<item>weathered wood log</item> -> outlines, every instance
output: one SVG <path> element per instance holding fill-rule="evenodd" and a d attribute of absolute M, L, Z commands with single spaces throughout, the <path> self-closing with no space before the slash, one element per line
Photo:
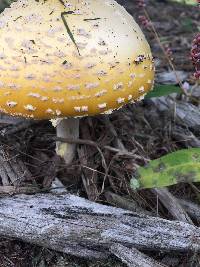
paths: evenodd
<path fill-rule="evenodd" d="M 200 131 L 200 108 L 191 104 L 192 103 L 181 101 L 173 101 L 175 100 L 169 97 L 161 97 L 159 98 L 152 98 L 151 101 L 156 107 L 160 112 L 168 112 L 172 117 L 174 119 L 179 123 L 188 127 L 196 131 Z"/>
<path fill-rule="evenodd" d="M 169 211 L 174 218 L 175 219 L 179 221 L 187 222 L 188 223 L 193 224 L 192 220 L 191 219 L 188 215 L 187 213 L 177 199 L 171 194 L 167 188 L 155 188 L 151 191 L 158 195 L 158 197 L 162 203 Z"/>
<path fill-rule="evenodd" d="M 134 248 L 128 248 L 120 244 L 114 244 L 113 246 L 112 244 L 110 251 L 129 267 L 167 267 L 167 266 L 157 262 L 151 258 Z"/>
<path fill-rule="evenodd" d="M 79 197 L 68 194 L 59 195 L 47 194 L 39 194 L 35 195 L 18 195 L 11 197 L 0 198 L 0 236 L 15 238 L 28 242 L 73 255 L 84 257 L 103 258 L 109 256 L 109 248 L 114 244 L 119 243 L 128 247 L 129 246 L 139 249 L 164 250 L 170 251 L 170 250 L 182 252 L 200 251 L 200 229 L 192 225 L 183 222 L 171 221 L 138 214 L 130 211 L 125 210 L 94 203 Z"/>
<path fill-rule="evenodd" d="M 187 213 L 194 219 L 198 222 L 199 225 L 200 222 L 200 206 L 197 204 L 188 200 L 181 199 L 177 199 L 177 200 Z"/>

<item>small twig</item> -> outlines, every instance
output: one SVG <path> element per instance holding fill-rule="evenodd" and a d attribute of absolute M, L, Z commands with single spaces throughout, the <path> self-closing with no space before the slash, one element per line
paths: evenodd
<path fill-rule="evenodd" d="M 150 190 L 157 195 L 159 199 L 162 203 L 169 211 L 174 218 L 180 221 L 186 222 L 192 224 L 193 224 L 192 220 L 191 219 L 188 215 L 187 213 L 174 196 L 169 192 L 167 188 L 157 188 Z"/>
<path fill-rule="evenodd" d="M 114 137 L 114 146 L 118 148 L 119 149 L 124 150 L 122 151 L 127 151 L 124 145 L 121 140 L 120 140 L 116 131 L 114 127 L 114 126 L 110 120 L 108 116 L 103 117 L 105 118 L 105 123 L 107 127 L 111 133 Z"/>
<path fill-rule="evenodd" d="M 85 168 L 93 172 L 96 172 L 100 174 L 105 176 L 105 173 L 102 172 L 87 166 L 83 165 L 80 166 L 83 168 Z M 117 177 L 112 175 L 108 174 L 108 177 L 110 177 L 119 181 L 120 181 L 120 178 Z M 78 164 L 77 168 L 79 166 Z"/>
<path fill-rule="evenodd" d="M 107 176 L 108 178 L 109 171 L 111 167 L 112 164 L 117 156 L 116 154 L 115 156 L 113 156 L 109 163 L 109 164 L 105 172 L 105 174 L 103 180 L 102 186 L 101 189 L 101 193 L 103 193 L 105 188 L 105 183 Z"/>
<path fill-rule="evenodd" d="M 69 138 L 53 137 L 52 139 L 55 141 L 59 141 L 65 143 L 77 144 L 82 145 L 87 145 L 95 147 L 98 151 L 102 158 L 102 164 L 106 170 L 107 168 L 107 166 L 104 155 L 99 146 L 96 142 L 89 140 L 77 139 Z"/>
<path fill-rule="evenodd" d="M 135 212 L 139 213 L 140 214 L 152 215 L 151 213 L 141 207 L 135 200 L 125 197 L 121 196 L 110 191 L 106 191 L 104 195 L 108 203 L 117 207 L 121 208 Z"/>

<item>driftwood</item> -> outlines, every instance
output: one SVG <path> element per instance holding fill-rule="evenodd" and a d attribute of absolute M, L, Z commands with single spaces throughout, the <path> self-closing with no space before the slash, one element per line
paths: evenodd
<path fill-rule="evenodd" d="M 114 244 L 113 246 L 112 244 L 110 251 L 129 267 L 167 267 L 167 266 L 157 262 L 151 258 L 142 253 L 136 249 L 134 248 L 128 248 L 120 244 Z"/>
<path fill-rule="evenodd" d="M 159 112 L 168 112 L 172 117 L 175 120 L 179 123 L 188 127 L 196 131 L 200 131 L 200 108 L 188 102 L 181 101 L 177 101 L 175 102 L 173 98 L 169 97 L 161 97 L 159 98 L 154 98 L 151 100 L 155 105 Z"/>
<path fill-rule="evenodd" d="M 181 199 L 177 199 L 177 200 L 184 209 L 194 220 L 198 222 L 199 225 L 200 222 L 200 206 L 195 203 L 192 202 L 188 200 Z"/>
<path fill-rule="evenodd" d="M 138 249 L 163 250 L 185 252 L 193 252 L 200 251 L 200 230 L 194 226 L 183 222 L 171 221 L 138 214 L 130 211 L 125 210 L 94 203 L 79 197 L 68 194 L 61 195 L 45 194 L 31 195 L 17 195 L 0 199 L 0 235 L 6 237 L 15 238 L 52 249 L 81 257 L 104 258 L 110 254 L 109 250 L 113 244 L 120 244 L 129 247 L 134 247 Z"/>
<path fill-rule="evenodd" d="M 187 213 L 177 199 L 169 192 L 167 188 L 155 188 L 151 191 L 158 195 L 158 197 L 163 204 L 169 211 L 174 218 L 174 219 L 192 224 L 193 224 L 192 220 L 190 218 Z"/>

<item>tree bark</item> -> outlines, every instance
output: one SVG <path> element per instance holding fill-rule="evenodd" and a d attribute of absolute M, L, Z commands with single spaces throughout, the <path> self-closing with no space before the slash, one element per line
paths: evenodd
<path fill-rule="evenodd" d="M 142 215 L 129 211 L 94 203 L 79 197 L 68 194 L 57 195 L 49 194 L 38 194 L 34 195 L 18 195 L 0 199 L 0 236 L 15 238 L 38 245 L 77 256 L 93 258 L 105 258 L 110 254 L 109 249 L 113 244 L 121 244 L 127 247 L 131 246 L 140 249 L 161 250 L 185 252 L 196 252 L 200 251 L 200 229 L 192 225 L 182 222 L 164 220 L 164 219 Z"/>

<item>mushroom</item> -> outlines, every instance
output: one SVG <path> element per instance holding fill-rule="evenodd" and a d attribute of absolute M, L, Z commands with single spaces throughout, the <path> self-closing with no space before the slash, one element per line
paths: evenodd
<path fill-rule="evenodd" d="M 50 0 L 46 1 L 42 0 L 33 1 L 29 0 L 19 0 L 15 2 L 0 15 L 0 111 L 15 116 L 37 119 L 56 119 L 57 137 L 79 137 L 79 117 L 100 114 L 108 114 L 128 103 L 132 103 L 142 99 L 147 91 L 153 87 L 154 73 L 154 66 L 150 48 L 139 26 L 123 7 L 113 0 Z M 65 144 L 57 142 L 57 153 L 62 155 L 67 163 L 70 163 L 74 156 L 76 146 L 72 144 Z"/>

